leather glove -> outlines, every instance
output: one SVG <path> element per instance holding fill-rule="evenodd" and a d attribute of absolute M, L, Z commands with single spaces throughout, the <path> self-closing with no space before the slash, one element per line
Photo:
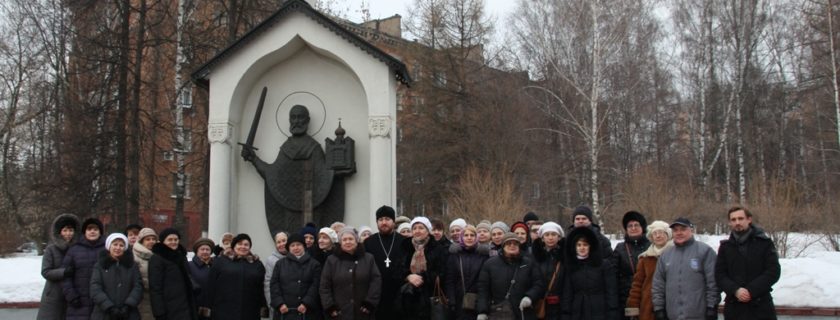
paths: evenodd
<path fill-rule="evenodd" d="M 718 318 L 718 314 L 717 309 L 713 308 L 707 308 L 706 312 L 705 317 L 707 320 L 717 320 Z"/>
<path fill-rule="evenodd" d="M 481 314 L 477 315 L 477 316 L 476 320 L 489 320 L 488 315 L 486 314 Z"/>
<path fill-rule="evenodd" d="M 69 267 L 64 268 L 64 272 L 63 274 L 64 278 L 69 278 L 73 276 L 74 274 L 74 268 L 71 266 L 67 266 Z"/>
<path fill-rule="evenodd" d="M 655 319 L 658 320 L 668 320 L 668 318 L 665 310 L 664 309 L 662 310 L 658 310 L 654 312 Z"/>
<path fill-rule="evenodd" d="M 527 297 L 523 297 L 520 303 L 519 308 L 522 310 L 526 308 L 530 308 L 532 306 L 532 302 L 530 298 L 526 296 Z"/>

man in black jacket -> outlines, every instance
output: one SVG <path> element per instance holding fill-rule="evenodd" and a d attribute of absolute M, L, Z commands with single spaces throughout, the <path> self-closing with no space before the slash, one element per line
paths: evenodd
<path fill-rule="evenodd" d="M 375 311 L 377 319 L 396 319 L 397 313 L 393 310 L 394 298 L 398 296 L 398 292 L 400 287 L 404 281 L 401 275 L 398 263 L 403 260 L 405 254 L 402 248 L 402 244 L 405 238 L 396 232 L 395 219 L 395 213 L 394 209 L 388 206 L 382 206 L 376 212 L 378 233 L 372 235 L 365 240 L 364 244 L 366 251 L 372 255 L 376 264 L 379 269 L 382 279 L 381 299 L 378 307 Z"/>
<path fill-rule="evenodd" d="M 726 294 L 724 313 L 725 319 L 776 319 L 775 309 L 770 292 L 780 276 L 780 269 L 779 258 L 774 244 L 762 229 L 752 224 L 752 215 L 746 208 L 734 207 L 728 211 L 729 224 L 732 231 L 729 238 L 721 241 L 715 267 L 715 276 L 718 287 Z"/>

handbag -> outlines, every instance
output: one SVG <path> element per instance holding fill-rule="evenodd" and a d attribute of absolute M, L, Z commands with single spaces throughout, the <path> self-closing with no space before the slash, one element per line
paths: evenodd
<path fill-rule="evenodd" d="M 436 277 L 435 283 L 434 294 L 430 299 L 431 304 L 430 313 L 430 320 L 447 320 L 451 318 L 450 313 L 448 306 L 448 301 L 440 285 L 440 278 Z"/>
<path fill-rule="evenodd" d="M 505 295 L 503 300 L 499 302 L 492 303 L 490 307 L 490 317 L 494 320 L 511 320 L 515 319 L 514 313 L 509 300 L 511 291 L 513 287 L 516 282 L 515 278 L 519 270 L 519 266 L 517 266 L 510 281 L 510 285 Z"/>
<path fill-rule="evenodd" d="M 539 319 L 545 319 L 546 313 L 546 302 L 549 297 L 549 292 L 551 291 L 560 267 L 560 262 L 556 262 L 556 266 L 548 287 L 546 291 L 544 299 L 540 299 L 535 303 L 536 317 Z"/>
<path fill-rule="evenodd" d="M 462 287 L 464 291 L 462 302 L 462 309 L 469 311 L 474 311 L 476 307 L 477 297 L 478 297 L 477 293 L 466 292 L 465 280 L 463 270 L 463 266 L 461 257 L 459 257 L 459 261 L 461 277 Z"/>

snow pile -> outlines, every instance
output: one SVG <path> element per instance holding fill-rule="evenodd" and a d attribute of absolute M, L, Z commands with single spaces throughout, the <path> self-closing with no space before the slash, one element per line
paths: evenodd
<path fill-rule="evenodd" d="M 780 259 L 782 273 L 780 279 L 773 287 L 774 303 L 778 306 L 801 307 L 840 307 L 840 273 L 836 272 L 840 266 L 840 252 L 814 252 L 805 257 L 790 259 Z"/>
<path fill-rule="evenodd" d="M 0 259 L 0 274 L 4 275 L 0 279 L 0 303 L 19 302 L 34 302 L 40 300 L 42 291 L 46 280 L 40 274 L 42 260 L 42 256 L 21 256 L 17 257 Z"/>

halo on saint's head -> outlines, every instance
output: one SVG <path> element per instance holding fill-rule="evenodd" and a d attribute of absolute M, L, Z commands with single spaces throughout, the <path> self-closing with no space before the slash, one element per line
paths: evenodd
<path fill-rule="evenodd" d="M 281 133 L 287 137 L 291 136 L 289 129 L 290 124 L 289 119 L 289 113 L 292 107 L 299 105 L 305 106 L 309 110 L 310 121 L 307 131 L 307 135 L 314 136 L 320 132 L 324 126 L 326 118 L 326 109 L 325 105 L 321 99 L 313 93 L 306 91 L 296 91 L 287 95 L 279 104 L 275 112 L 275 121 L 277 126 Z"/>

